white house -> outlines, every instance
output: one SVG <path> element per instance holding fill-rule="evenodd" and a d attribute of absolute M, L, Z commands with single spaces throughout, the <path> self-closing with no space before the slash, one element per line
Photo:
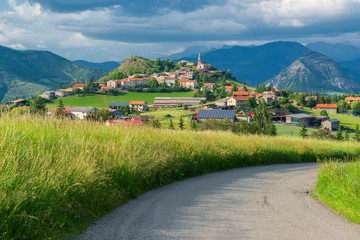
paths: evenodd
<path fill-rule="evenodd" d="M 99 111 L 97 108 L 89 107 L 74 107 L 70 109 L 71 114 L 74 119 L 83 119 L 91 114 L 91 113 Z"/>

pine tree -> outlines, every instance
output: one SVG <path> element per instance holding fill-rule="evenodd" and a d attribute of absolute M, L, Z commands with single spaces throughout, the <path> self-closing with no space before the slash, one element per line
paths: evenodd
<path fill-rule="evenodd" d="M 62 99 L 59 100 L 59 105 L 57 106 L 56 115 L 57 116 L 64 116 L 65 114 L 65 109 Z"/>
<path fill-rule="evenodd" d="M 277 129 L 274 123 L 272 122 L 270 126 L 269 133 L 270 136 L 276 136 L 277 134 Z"/>
<path fill-rule="evenodd" d="M 170 127 L 170 129 L 174 129 L 174 125 L 172 119 L 170 119 L 169 129 Z"/>
<path fill-rule="evenodd" d="M 353 137 L 354 140 L 358 142 L 360 141 L 360 135 L 359 126 L 357 123 L 355 133 Z"/>
<path fill-rule="evenodd" d="M 307 129 L 304 121 L 303 121 L 301 130 L 300 131 L 300 135 L 303 139 L 304 138 L 308 137 L 307 131 L 309 130 Z"/>
<path fill-rule="evenodd" d="M 191 124 L 190 126 L 192 130 L 196 131 L 197 130 L 197 126 L 195 120 L 193 120 L 192 119 Z"/>
<path fill-rule="evenodd" d="M 184 128 L 184 121 L 182 116 L 180 116 L 179 125 L 179 127 L 182 131 Z"/>
<path fill-rule="evenodd" d="M 342 127 L 340 124 L 338 131 L 336 135 L 336 140 L 340 141 L 344 139 L 342 133 Z"/>
<path fill-rule="evenodd" d="M 347 129 L 345 132 L 344 139 L 345 141 L 349 141 L 350 137 L 349 136 L 349 132 Z"/>

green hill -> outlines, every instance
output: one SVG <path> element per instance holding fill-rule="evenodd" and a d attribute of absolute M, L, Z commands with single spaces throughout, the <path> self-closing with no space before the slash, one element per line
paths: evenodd
<path fill-rule="evenodd" d="M 40 92 L 57 88 L 60 85 L 64 85 L 69 84 L 77 80 L 81 82 L 87 80 L 91 77 L 97 79 L 105 75 L 108 71 L 104 70 L 91 68 L 81 66 L 59 56 L 47 51 L 35 51 L 33 50 L 19 51 L 0 46 L 0 102 L 5 102 L 19 98 L 27 98 L 40 93 Z"/>
<path fill-rule="evenodd" d="M 337 92 L 348 93 L 352 92 L 357 93 L 359 92 L 360 84 L 349 71 L 325 55 L 312 51 L 308 51 L 288 67 L 281 71 L 280 74 L 268 81 L 273 87 L 281 89 L 289 89 L 302 92 L 313 92 L 317 91 L 326 92 Z"/>
<path fill-rule="evenodd" d="M 140 56 L 132 56 L 122 61 L 121 65 L 117 68 L 112 71 L 102 78 L 103 81 L 114 79 L 119 79 L 124 78 L 130 75 L 137 74 L 151 74 L 155 72 L 159 72 L 173 69 L 176 65 L 176 63 L 172 61 L 167 61 L 165 60 L 161 61 L 160 59 L 152 60 L 147 59 Z"/>

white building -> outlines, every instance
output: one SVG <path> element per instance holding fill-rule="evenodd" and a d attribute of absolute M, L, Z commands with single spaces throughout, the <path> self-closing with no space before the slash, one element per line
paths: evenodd
<path fill-rule="evenodd" d="M 74 119 L 83 119 L 91 114 L 91 113 L 99 111 L 97 108 L 89 107 L 74 107 L 70 109 L 71 114 Z"/>

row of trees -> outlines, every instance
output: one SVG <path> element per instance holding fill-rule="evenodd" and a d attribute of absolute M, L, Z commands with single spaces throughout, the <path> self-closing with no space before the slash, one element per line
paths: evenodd
<path fill-rule="evenodd" d="M 308 138 L 308 137 L 312 138 L 323 139 L 335 140 L 342 141 L 350 141 L 350 135 L 348 130 L 346 129 L 344 133 L 343 132 L 341 124 L 336 134 L 332 134 L 331 132 L 323 130 L 324 129 L 318 129 L 314 131 L 309 135 L 308 133 L 308 129 L 306 127 L 304 121 L 300 130 L 300 137 L 304 138 Z M 354 141 L 360 142 L 360 134 L 359 125 L 356 125 L 355 133 L 354 133 L 353 137 L 352 137 Z"/>

